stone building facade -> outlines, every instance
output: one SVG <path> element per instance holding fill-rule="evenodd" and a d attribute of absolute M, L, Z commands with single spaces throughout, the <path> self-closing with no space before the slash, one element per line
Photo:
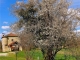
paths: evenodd
<path fill-rule="evenodd" d="M 15 34 L 11 33 L 10 33 L 6 35 L 3 35 L 2 38 L 2 50 L 3 52 L 14 51 L 22 51 L 22 47 L 21 46 L 19 37 Z"/>

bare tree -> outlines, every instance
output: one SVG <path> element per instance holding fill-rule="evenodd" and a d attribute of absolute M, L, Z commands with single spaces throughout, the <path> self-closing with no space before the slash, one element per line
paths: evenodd
<path fill-rule="evenodd" d="M 73 41 L 76 37 L 76 33 L 74 33 L 75 28 L 76 29 L 78 21 L 79 21 L 77 17 L 76 16 L 78 12 L 73 12 L 73 11 L 68 9 L 70 4 L 67 0 L 29 0 L 29 2 L 27 3 L 16 4 L 14 7 L 16 9 L 13 9 L 15 14 L 16 14 L 17 17 L 19 17 L 19 21 L 17 22 L 15 22 L 17 23 L 13 25 L 12 28 L 16 28 L 14 27 L 17 26 L 19 28 L 15 30 L 17 31 L 21 31 L 20 30 L 24 31 L 25 29 L 25 33 L 29 33 L 33 34 L 34 39 L 33 40 L 34 43 L 39 47 L 40 47 L 44 57 L 44 60 L 54 60 L 55 58 L 55 56 L 59 50 L 60 52 L 60 50 L 65 47 L 66 40 L 68 43 L 71 38 Z M 74 39 L 72 39 L 73 37 Z"/>

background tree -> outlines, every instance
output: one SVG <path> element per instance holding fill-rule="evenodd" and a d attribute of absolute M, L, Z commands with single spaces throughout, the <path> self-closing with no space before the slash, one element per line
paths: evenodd
<path fill-rule="evenodd" d="M 30 51 L 35 49 L 36 47 L 34 43 L 33 42 L 33 34 L 29 33 L 26 33 L 26 30 L 20 29 L 22 30 L 16 31 L 15 31 L 18 27 L 15 25 L 13 25 L 12 28 L 16 28 L 14 30 L 16 34 L 19 36 L 21 43 L 22 48 L 25 54 L 25 59 L 28 60 L 32 60 L 34 58 L 32 57 L 34 53 L 33 51 L 31 55 L 30 52 Z M 22 22 L 21 21 L 21 23 L 22 23 Z M 18 24 L 18 23 L 17 22 L 17 24 Z"/>
<path fill-rule="evenodd" d="M 39 47 L 40 47 L 44 57 L 44 60 L 54 60 L 55 58 L 55 56 L 59 50 L 60 52 L 60 50 L 65 47 L 66 40 L 68 43 L 70 39 L 74 40 L 75 39 L 76 35 L 76 33 L 74 33 L 75 28 L 76 29 L 78 21 L 79 21 L 77 17 L 76 16 L 78 12 L 73 13 L 70 9 L 69 11 L 69 7 L 70 3 L 66 0 L 29 0 L 28 3 L 23 3 L 15 4 L 14 7 L 14 12 L 19 19 L 19 21 L 17 21 L 13 26 L 12 24 L 12 28 L 14 28 L 13 30 L 16 31 L 20 31 L 20 30 L 24 31 L 25 29 L 25 33 L 29 33 L 33 34 L 34 39 L 33 40 L 33 41 L 35 44 L 36 45 Z M 16 30 L 15 28 L 16 26 L 17 28 Z M 72 39 L 73 37 L 74 39 Z"/>
<path fill-rule="evenodd" d="M 69 43 L 65 43 L 68 44 L 66 50 L 67 48 L 70 54 L 70 57 L 72 54 L 73 58 L 74 56 L 76 60 L 80 60 L 80 37 L 79 39 L 80 36 L 79 36 L 74 40 L 72 41 L 71 39 Z"/>
<path fill-rule="evenodd" d="M 0 40 L 0 53 L 2 50 L 2 42 Z"/>

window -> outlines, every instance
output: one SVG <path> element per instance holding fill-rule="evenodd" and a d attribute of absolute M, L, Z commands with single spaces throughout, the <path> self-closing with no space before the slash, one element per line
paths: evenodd
<path fill-rule="evenodd" d="M 4 45 L 7 46 L 7 44 Z"/>
<path fill-rule="evenodd" d="M 13 41 L 13 40 L 14 39 L 10 40 Z"/>

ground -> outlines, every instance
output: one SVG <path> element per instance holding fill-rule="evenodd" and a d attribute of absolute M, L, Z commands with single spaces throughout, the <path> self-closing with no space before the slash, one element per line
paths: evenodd
<path fill-rule="evenodd" d="M 33 50 L 28 52 L 27 53 L 27 57 L 31 56 L 29 57 L 33 60 L 43 60 L 43 58 L 42 54 L 40 50 Z M 14 53 L 9 53 L 8 56 L 0 56 L 0 60 L 16 60 L 16 54 Z M 17 60 L 27 60 L 25 58 L 26 56 L 24 51 L 20 51 L 18 52 L 17 53 Z M 65 56 L 63 50 L 59 52 L 58 53 L 55 58 L 57 60 L 65 60 Z M 75 60 L 75 58 L 67 54 L 67 59 L 71 60 Z"/>

